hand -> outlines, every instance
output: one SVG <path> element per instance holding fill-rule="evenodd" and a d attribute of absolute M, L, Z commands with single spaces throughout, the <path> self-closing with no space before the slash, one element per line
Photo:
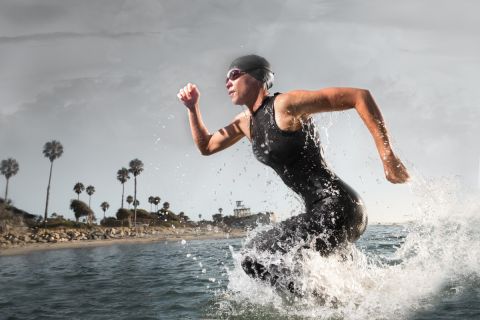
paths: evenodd
<path fill-rule="evenodd" d="M 192 110 L 198 103 L 200 97 L 200 93 L 196 85 L 194 84 L 188 83 L 185 87 L 180 89 L 178 94 L 177 95 L 177 96 L 182 103 L 190 110 Z"/>
<path fill-rule="evenodd" d="M 387 180 L 394 184 L 400 183 L 404 183 L 410 180 L 409 174 L 406 168 L 400 160 L 399 158 L 392 154 L 390 156 L 386 157 L 383 161 L 385 175 Z"/>

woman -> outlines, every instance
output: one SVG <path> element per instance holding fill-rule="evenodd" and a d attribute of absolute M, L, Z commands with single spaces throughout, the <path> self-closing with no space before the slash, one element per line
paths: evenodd
<path fill-rule="evenodd" d="M 355 88 L 328 88 L 315 91 L 296 90 L 269 96 L 268 90 L 273 84 L 273 73 L 267 60 L 257 55 L 248 55 L 234 59 L 227 73 L 226 87 L 233 104 L 247 106 L 248 110 L 237 115 L 229 125 L 211 134 L 203 123 L 199 107 L 200 92 L 194 84 L 188 84 L 180 90 L 177 96 L 187 108 L 193 140 L 203 155 L 210 155 L 231 146 L 245 136 L 251 141 L 254 154 L 259 161 L 273 168 L 289 188 L 301 196 L 305 204 L 306 212 L 285 220 L 269 230 L 258 235 L 247 244 L 248 248 L 275 253 L 287 253 L 295 247 L 313 247 L 325 256 L 333 252 L 347 243 L 356 241 L 366 228 L 367 218 L 363 204 L 358 194 L 334 174 L 324 161 L 318 135 L 311 116 L 315 113 L 346 110 L 354 107 L 372 135 L 384 167 L 386 178 L 393 183 L 405 183 L 410 177 L 405 167 L 392 150 L 382 115 L 369 91 Z M 273 285 L 278 281 L 278 266 L 264 265 L 251 256 L 246 255 L 241 264 L 246 273 L 253 277 L 268 281 Z"/>

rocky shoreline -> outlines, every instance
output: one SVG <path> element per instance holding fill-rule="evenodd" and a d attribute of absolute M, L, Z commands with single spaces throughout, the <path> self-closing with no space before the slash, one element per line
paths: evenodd
<path fill-rule="evenodd" d="M 190 228 L 141 227 L 139 228 L 93 228 L 89 230 L 85 229 L 68 229 L 64 228 L 53 230 L 34 229 L 20 230 L 11 230 L 7 233 L 0 236 L 0 255 L 20 254 L 45 249 L 68 248 L 76 248 L 86 246 L 90 246 L 123 243 L 147 242 L 175 240 L 179 240 L 183 239 L 188 240 L 237 238 L 245 236 L 245 231 L 241 229 L 235 229 L 226 231 L 218 229 Z"/>

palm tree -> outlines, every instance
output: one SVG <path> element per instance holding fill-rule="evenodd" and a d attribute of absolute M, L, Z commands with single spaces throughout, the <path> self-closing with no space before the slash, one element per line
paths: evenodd
<path fill-rule="evenodd" d="M 135 209 L 137 207 L 141 204 L 140 203 L 138 199 L 137 198 L 136 200 L 134 200 L 133 204 Z"/>
<path fill-rule="evenodd" d="M 58 158 L 63 154 L 63 147 L 62 145 L 59 141 L 53 140 L 49 142 L 48 142 L 44 145 L 43 152 L 44 156 L 48 158 L 51 162 L 49 178 L 47 189 L 46 203 L 44 217 L 44 227 L 46 228 L 47 215 L 48 209 L 49 197 L 51 181 L 53 165 L 53 161 Z"/>
<path fill-rule="evenodd" d="M 156 208 L 156 212 L 158 212 L 158 204 L 160 203 L 161 199 L 160 197 L 156 196 L 154 199 L 154 204 Z"/>
<path fill-rule="evenodd" d="M 104 213 L 104 219 L 103 219 L 105 222 L 105 213 L 106 211 L 109 207 L 110 206 L 108 202 L 102 202 L 100 206 Z"/>
<path fill-rule="evenodd" d="M 169 209 L 170 207 L 170 206 L 169 202 L 164 202 L 163 204 L 163 208 L 165 211 Z"/>
<path fill-rule="evenodd" d="M 74 190 L 75 193 L 77 193 L 77 200 L 79 200 L 79 196 L 81 192 L 85 190 L 85 188 L 83 184 L 84 183 L 78 182 L 74 185 L 73 191 Z"/>
<path fill-rule="evenodd" d="M 154 202 L 154 197 L 152 196 L 151 195 L 148 199 L 148 204 L 149 202 L 151 206 L 151 210 L 150 211 L 154 210 L 153 209 L 152 206 Z"/>
<path fill-rule="evenodd" d="M 117 179 L 121 182 L 122 186 L 122 195 L 121 208 L 125 207 L 124 206 L 124 183 L 130 178 L 128 169 L 124 167 L 123 167 L 117 171 Z"/>
<path fill-rule="evenodd" d="M 201 220 L 202 216 L 202 214 L 199 214 L 198 216 L 199 218 L 199 222 Z"/>
<path fill-rule="evenodd" d="M 5 195 L 4 199 L 6 205 L 9 202 L 7 201 L 8 191 L 9 179 L 13 176 L 17 174 L 19 170 L 19 166 L 18 162 L 14 159 L 13 158 L 9 158 L 5 160 L 2 160 L 0 167 L 0 171 L 2 175 L 4 175 L 6 179 L 6 184 Z"/>
<path fill-rule="evenodd" d="M 144 165 L 142 161 L 138 159 L 134 159 L 130 161 L 129 166 L 129 172 L 133 174 L 134 176 L 134 224 L 136 227 L 136 217 L 137 207 L 136 203 L 137 197 L 136 199 L 137 191 L 137 178 L 136 178 L 144 169 L 143 167 Z"/>
<path fill-rule="evenodd" d="M 91 206 L 91 196 L 95 193 L 95 189 L 94 186 L 90 185 L 88 186 L 87 186 L 85 190 L 86 190 L 86 192 L 89 196 L 89 209 Z"/>
<path fill-rule="evenodd" d="M 128 197 L 127 195 L 126 202 L 128 203 L 129 207 L 130 210 L 130 206 L 133 201 L 133 198 L 130 194 Z"/>

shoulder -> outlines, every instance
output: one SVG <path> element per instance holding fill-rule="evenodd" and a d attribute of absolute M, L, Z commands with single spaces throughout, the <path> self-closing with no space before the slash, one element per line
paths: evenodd
<path fill-rule="evenodd" d="M 244 110 L 235 116 L 232 122 L 233 125 L 244 134 L 248 136 L 249 132 L 251 117 L 249 110 Z"/>
<path fill-rule="evenodd" d="M 279 93 L 274 96 L 274 103 L 275 111 L 278 113 L 289 114 L 287 115 L 297 116 L 302 113 L 302 106 L 305 100 L 305 97 L 309 95 L 309 91 L 303 90 L 294 90 L 283 93 Z"/>
<path fill-rule="evenodd" d="M 249 110 L 248 109 L 239 113 L 234 117 L 233 122 L 239 124 L 247 122 L 249 122 L 251 118 L 251 114 Z"/>

